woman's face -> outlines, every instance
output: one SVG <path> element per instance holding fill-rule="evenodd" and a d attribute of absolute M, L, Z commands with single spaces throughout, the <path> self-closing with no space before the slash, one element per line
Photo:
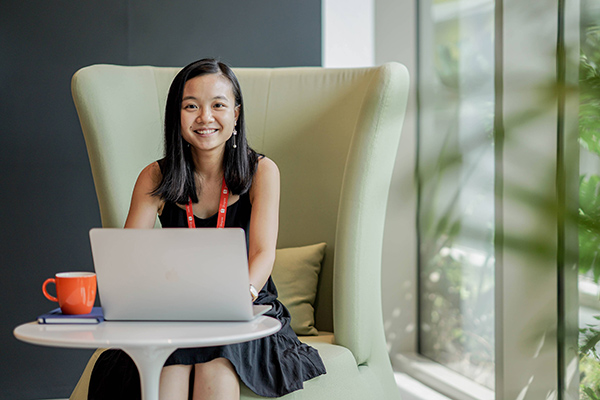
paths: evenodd
<path fill-rule="evenodd" d="M 181 134 L 184 140 L 197 150 L 204 151 L 219 149 L 223 149 L 226 141 L 231 137 L 239 114 L 239 106 L 236 108 L 232 84 L 225 76 L 218 74 L 210 74 L 192 78 L 185 83 L 181 107 Z"/>

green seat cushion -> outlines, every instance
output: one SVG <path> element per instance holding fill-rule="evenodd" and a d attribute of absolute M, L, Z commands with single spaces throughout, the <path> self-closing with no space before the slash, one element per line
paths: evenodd
<path fill-rule="evenodd" d="M 272 274 L 273 279 L 278 291 L 279 299 L 286 307 L 292 316 L 291 325 L 297 335 L 319 335 L 314 325 L 314 307 L 320 270 L 326 247 L 326 242 L 313 245 L 291 248 L 277 249 L 276 258 Z"/>

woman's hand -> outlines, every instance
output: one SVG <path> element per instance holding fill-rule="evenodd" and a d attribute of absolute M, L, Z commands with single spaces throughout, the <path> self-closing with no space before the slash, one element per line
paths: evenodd
<path fill-rule="evenodd" d="M 129 211 L 124 228 L 153 228 L 155 224 L 157 214 L 161 210 L 164 203 L 158 196 L 153 196 L 150 194 L 157 186 L 160 182 L 162 176 L 158 163 L 154 162 L 143 169 L 138 178 L 134 188 Z"/>
<path fill-rule="evenodd" d="M 277 165 L 270 159 L 263 157 L 259 161 L 249 193 L 252 210 L 250 225 L 249 246 L 249 266 L 250 282 L 259 292 L 263 287 L 271 274 L 275 258 L 275 253 L 279 221 L 280 177 Z"/>

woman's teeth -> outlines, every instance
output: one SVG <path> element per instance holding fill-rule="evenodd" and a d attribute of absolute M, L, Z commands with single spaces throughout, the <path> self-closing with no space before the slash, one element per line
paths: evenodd
<path fill-rule="evenodd" d="M 195 132 L 201 135 L 207 135 L 213 133 L 217 131 L 216 129 L 205 129 L 201 130 L 196 130 Z"/>

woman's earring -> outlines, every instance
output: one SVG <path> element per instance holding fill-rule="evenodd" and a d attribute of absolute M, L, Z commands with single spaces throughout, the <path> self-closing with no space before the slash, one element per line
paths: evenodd
<path fill-rule="evenodd" d="M 237 148 L 236 142 L 235 138 L 236 139 L 237 132 L 234 128 L 233 133 L 233 147 L 234 149 Z"/>

